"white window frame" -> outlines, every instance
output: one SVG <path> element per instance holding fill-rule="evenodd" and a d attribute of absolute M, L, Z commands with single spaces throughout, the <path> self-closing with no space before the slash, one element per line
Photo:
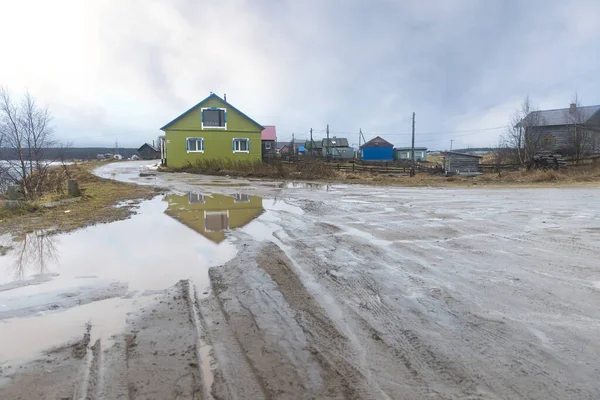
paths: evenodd
<path fill-rule="evenodd" d="M 187 138 L 186 139 L 186 147 L 187 153 L 204 153 L 204 139 L 199 137 L 189 137 Z M 201 143 L 201 150 L 191 150 L 189 147 L 189 143 L 190 139 L 195 141 L 193 142 L 197 143 L 199 140 Z"/>
<path fill-rule="evenodd" d="M 266 142 L 265 145 L 265 149 L 267 150 L 271 150 L 272 148 L 272 146 L 270 142 Z"/>
<path fill-rule="evenodd" d="M 207 107 L 205 108 L 201 108 L 201 129 L 218 129 L 227 130 L 227 109 L 225 108 Z M 220 127 L 210 126 L 204 126 L 204 111 L 206 110 L 220 110 L 224 111 L 224 126 Z"/>
<path fill-rule="evenodd" d="M 234 201 L 234 203 L 247 203 L 251 201 L 251 196 L 247 194 L 235 194 L 233 195 Z"/>
<path fill-rule="evenodd" d="M 249 138 L 234 138 L 233 141 L 232 146 L 233 148 L 232 149 L 233 153 L 249 153 L 249 148 L 250 142 Z M 237 142 L 241 142 L 242 141 L 246 141 L 247 145 L 247 147 L 246 145 L 247 150 L 237 150 L 234 148 L 238 147 L 234 144 Z"/>
<path fill-rule="evenodd" d="M 198 193 L 192 192 L 188 192 L 188 203 L 191 204 L 204 204 L 206 203 L 206 199 L 205 195 Z"/>

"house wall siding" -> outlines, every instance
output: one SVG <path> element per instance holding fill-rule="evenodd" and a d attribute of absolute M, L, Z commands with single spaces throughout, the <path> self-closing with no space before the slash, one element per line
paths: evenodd
<path fill-rule="evenodd" d="M 215 159 L 228 159 L 232 161 L 261 161 L 262 151 L 261 128 L 241 113 L 229 106 L 218 98 L 210 98 L 171 124 L 165 131 L 167 166 L 176 168 L 184 166 L 189 163 L 194 165 L 198 160 Z M 202 128 L 201 117 L 201 109 L 206 107 L 226 108 L 227 129 Z M 186 139 L 192 137 L 204 138 L 204 153 L 187 152 Z M 232 142 L 233 138 L 248 138 L 250 142 L 249 153 L 234 153 L 232 149 Z"/>
<path fill-rule="evenodd" d="M 480 163 L 480 159 L 476 157 L 467 156 L 465 155 L 451 154 L 445 156 L 445 161 L 444 165 L 446 170 L 450 172 L 477 172 Z"/>
<path fill-rule="evenodd" d="M 367 161 L 393 161 L 393 147 L 365 147 L 361 149 L 361 159 Z"/>
<path fill-rule="evenodd" d="M 540 139 L 539 151 L 550 152 L 554 152 L 567 153 L 572 144 L 573 126 L 565 125 L 561 125 L 559 126 L 555 126 L 533 127 L 531 131 L 534 135 L 537 135 Z M 593 130 L 589 131 L 593 138 L 590 151 L 595 152 L 600 151 L 600 127 L 597 128 L 588 122 L 585 126 L 590 126 Z M 543 137 L 548 135 L 552 136 L 555 140 L 553 146 L 543 146 Z M 585 128 L 577 128 L 581 130 Z"/>
<path fill-rule="evenodd" d="M 396 159 L 410 159 L 412 158 L 412 154 L 411 150 L 403 150 L 405 149 L 399 150 L 397 148 L 396 153 Z M 415 149 L 415 160 L 419 160 L 425 161 L 427 158 L 427 151 L 425 150 L 419 150 Z"/>

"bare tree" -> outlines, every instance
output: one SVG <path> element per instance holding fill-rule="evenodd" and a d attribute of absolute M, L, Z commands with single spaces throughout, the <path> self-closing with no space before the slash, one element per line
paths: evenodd
<path fill-rule="evenodd" d="M 533 105 L 529 97 L 530 96 L 526 96 L 520 108 L 514 112 L 511 118 L 510 125 L 503 138 L 505 145 L 510 151 L 512 161 L 516 163 L 523 164 L 529 162 L 535 153 L 540 149 L 541 139 L 539 132 L 536 128 L 544 124 L 543 118 L 537 107 Z"/>
<path fill-rule="evenodd" d="M 42 191 L 48 172 L 53 160 L 46 159 L 45 150 L 57 146 L 50 123 L 51 116 L 47 108 L 39 106 L 34 98 L 27 92 L 20 102 L 14 101 L 6 88 L 0 87 L 0 135 L 4 147 L 3 164 L 1 173 L 7 182 L 20 185 L 25 196 L 31 198 L 38 196 Z"/>
<path fill-rule="evenodd" d="M 572 98 L 570 108 L 564 114 L 565 123 L 568 127 L 567 142 L 567 153 L 577 162 L 594 150 L 594 136 L 595 132 L 591 130 L 585 125 L 586 121 L 586 116 L 581 107 L 580 99 L 577 93 L 575 93 Z"/>

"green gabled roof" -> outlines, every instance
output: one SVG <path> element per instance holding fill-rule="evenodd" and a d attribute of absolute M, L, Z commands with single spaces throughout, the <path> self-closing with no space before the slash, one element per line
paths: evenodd
<path fill-rule="evenodd" d="M 219 96 L 213 93 L 210 94 L 210 95 L 186 111 L 159 129 L 164 131 L 164 130 L 177 121 L 186 115 L 202 105 L 203 103 L 212 98 L 216 98 L 223 102 L 230 108 L 238 112 L 243 116 L 249 120 L 262 130 L 266 129 L 254 120 L 238 109 Z"/>

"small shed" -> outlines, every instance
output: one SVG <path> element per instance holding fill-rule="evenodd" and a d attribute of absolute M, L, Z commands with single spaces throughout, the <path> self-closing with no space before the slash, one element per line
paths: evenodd
<path fill-rule="evenodd" d="M 277 139 L 275 126 L 265 126 L 261 133 L 262 149 L 262 157 L 265 158 L 275 155 L 277 151 L 276 144 Z"/>
<path fill-rule="evenodd" d="M 393 144 L 378 136 L 363 144 L 360 148 L 361 159 L 365 161 L 392 161 L 394 155 L 393 148 Z"/>
<path fill-rule="evenodd" d="M 477 155 L 464 153 L 452 152 L 444 152 L 440 154 L 442 154 L 444 158 L 444 168 L 446 172 L 455 173 L 478 172 L 478 168 L 482 157 Z"/>
<path fill-rule="evenodd" d="M 412 147 L 404 147 L 402 148 L 395 148 L 395 160 L 403 160 L 405 159 L 410 160 L 412 159 Z M 414 147 L 415 155 L 415 161 L 427 161 L 427 147 Z"/>
<path fill-rule="evenodd" d="M 146 143 L 140 147 L 137 151 L 139 158 L 143 160 L 158 159 L 160 158 L 160 150 L 156 148 L 152 145 Z"/>

